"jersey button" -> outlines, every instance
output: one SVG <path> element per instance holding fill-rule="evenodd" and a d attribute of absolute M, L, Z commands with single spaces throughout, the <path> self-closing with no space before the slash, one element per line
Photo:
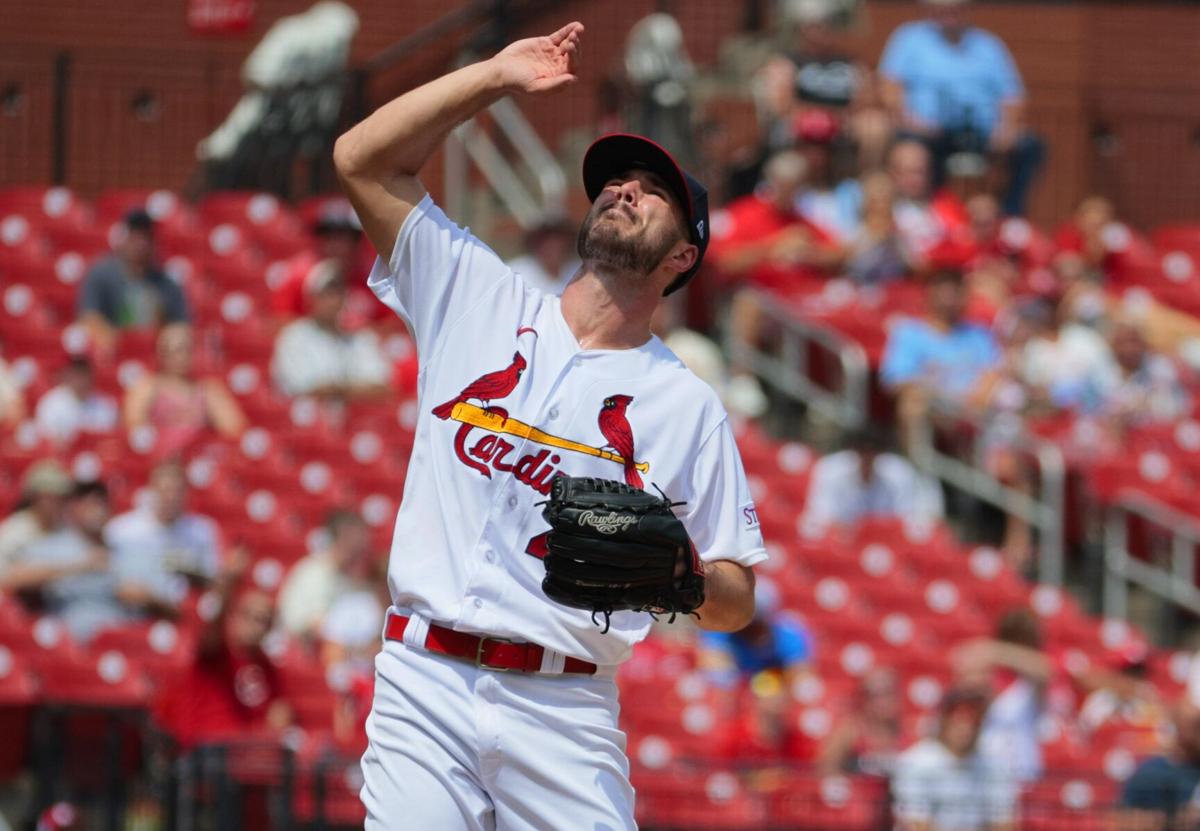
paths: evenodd
<path fill-rule="evenodd" d="M 572 361 L 573 366 L 578 367 L 582 366 L 583 360 L 581 357 L 576 356 Z"/>
<path fill-rule="evenodd" d="M 514 496 L 510 496 L 507 500 L 507 504 L 510 509 L 516 506 L 519 500 Z"/>
<path fill-rule="evenodd" d="M 483 607 L 483 601 L 479 598 L 474 599 L 474 606 L 478 609 Z"/>
<path fill-rule="evenodd" d="M 549 419 L 553 420 L 558 418 L 559 412 L 556 407 L 553 407 L 549 410 L 548 415 Z"/>
<path fill-rule="evenodd" d="M 489 563 L 495 563 L 496 555 L 494 551 L 488 550 L 485 555 L 485 560 Z"/>

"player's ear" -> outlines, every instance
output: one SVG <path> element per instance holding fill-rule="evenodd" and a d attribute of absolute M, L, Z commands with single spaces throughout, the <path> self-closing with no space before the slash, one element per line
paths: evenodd
<path fill-rule="evenodd" d="M 699 252 L 698 246 L 681 240 L 666 257 L 666 264 L 670 271 L 677 275 L 689 271 L 696 262 Z"/>

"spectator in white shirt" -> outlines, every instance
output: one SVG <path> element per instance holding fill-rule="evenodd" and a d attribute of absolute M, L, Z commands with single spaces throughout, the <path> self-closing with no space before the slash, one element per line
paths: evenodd
<path fill-rule="evenodd" d="M 527 284 L 546 294 L 559 296 L 577 272 L 581 264 L 575 250 L 577 233 L 574 226 L 562 219 L 550 218 L 528 232 L 524 241 L 526 253 L 508 262 L 509 267 L 519 274 Z"/>
<path fill-rule="evenodd" d="M 75 486 L 69 474 L 56 460 L 43 460 L 32 465 L 26 472 L 22 482 L 20 506 L 0 524 L 0 579 L 22 555 L 27 546 L 59 529 L 63 523 L 65 500 Z"/>
<path fill-rule="evenodd" d="M 63 368 L 61 382 L 42 396 L 36 407 L 36 422 L 39 434 L 44 438 L 59 445 L 71 444 L 80 433 L 102 434 L 112 431 L 117 424 L 118 408 L 114 397 L 95 392 L 93 368 L 87 358 L 74 355 Z"/>
<path fill-rule="evenodd" d="M 358 514 L 347 510 L 336 510 L 327 518 L 326 529 L 329 539 L 327 547 L 304 557 L 291 568 L 280 590 L 278 605 L 279 624 L 286 632 L 313 641 L 320 635 L 324 619 L 338 597 L 366 585 L 371 571 L 371 544 L 369 528 Z"/>
<path fill-rule="evenodd" d="M 368 397 L 386 392 L 391 369 L 376 336 L 368 330 L 347 333 L 338 321 L 347 296 L 342 267 L 334 260 L 322 260 L 314 266 L 305 281 L 305 290 L 310 300 L 310 314 L 286 326 L 277 337 L 272 365 L 272 375 L 279 389 L 289 395 L 312 395 L 333 399 Z"/>
<path fill-rule="evenodd" d="M 976 748 L 987 703 L 987 695 L 973 686 L 949 689 L 942 702 L 937 735 L 919 741 L 899 756 L 892 781 L 897 829 L 904 831 L 999 831 L 1011 828 L 1018 790 L 1012 779 L 991 764 Z"/>
<path fill-rule="evenodd" d="M 109 554 L 102 541 L 102 530 L 109 516 L 109 501 L 107 488 L 101 482 L 88 482 L 77 485 L 67 506 L 67 522 L 58 530 L 28 545 L 0 580 L 0 585 L 14 592 L 39 599 L 45 612 L 61 619 L 76 642 L 87 643 L 102 629 L 119 625 L 128 619 L 127 611 L 119 601 L 116 580 L 109 567 Z"/>
<path fill-rule="evenodd" d="M 171 615 L 187 593 L 189 584 L 207 585 L 218 575 L 221 561 L 221 548 L 217 526 L 211 518 L 186 511 L 188 487 L 184 470 L 175 462 L 166 462 L 155 468 L 150 477 L 151 497 L 149 504 L 113 518 L 105 529 L 105 541 L 112 553 L 112 566 L 120 585 L 120 600 L 155 615 Z"/>
<path fill-rule="evenodd" d="M 802 526 L 816 534 L 832 527 L 852 527 L 861 519 L 869 517 L 895 517 L 917 525 L 928 525 L 943 516 L 942 492 L 936 482 L 918 472 L 908 460 L 890 451 L 885 439 L 873 430 L 863 429 L 850 434 L 846 441 L 847 449 L 823 457 L 815 464 L 811 475 Z"/>

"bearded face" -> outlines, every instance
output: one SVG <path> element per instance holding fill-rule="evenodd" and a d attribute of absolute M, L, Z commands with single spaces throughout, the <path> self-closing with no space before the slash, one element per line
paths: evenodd
<path fill-rule="evenodd" d="M 582 224 L 578 238 L 577 251 L 581 259 L 618 272 L 649 276 L 681 237 L 674 223 L 659 223 L 658 227 L 638 226 L 633 213 L 617 201 L 601 207 L 595 203 Z"/>

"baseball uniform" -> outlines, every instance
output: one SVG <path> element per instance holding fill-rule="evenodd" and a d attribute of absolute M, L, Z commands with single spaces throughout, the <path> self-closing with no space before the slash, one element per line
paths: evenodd
<path fill-rule="evenodd" d="M 407 618 L 401 641 L 389 638 L 377 661 L 376 697 L 368 722 L 369 748 L 363 760 L 367 828 L 632 828 L 633 808 L 613 674 L 650 627 L 645 613 L 616 612 L 606 632 L 587 612 L 553 603 L 542 592 L 545 523 L 540 509 L 555 475 L 593 476 L 659 487 L 681 506 L 677 509 L 702 559 L 753 565 L 767 556 L 728 419 L 715 393 L 687 370 L 656 336 L 634 349 L 581 349 L 563 315 L 560 300 L 532 289 L 482 242 L 450 221 L 427 194 L 406 218 L 388 260 L 377 260 L 368 285 L 411 328 L 420 358 L 419 419 L 389 561 L 390 616 Z M 499 672 L 424 649 L 432 626 L 540 645 L 534 672 Z"/>

